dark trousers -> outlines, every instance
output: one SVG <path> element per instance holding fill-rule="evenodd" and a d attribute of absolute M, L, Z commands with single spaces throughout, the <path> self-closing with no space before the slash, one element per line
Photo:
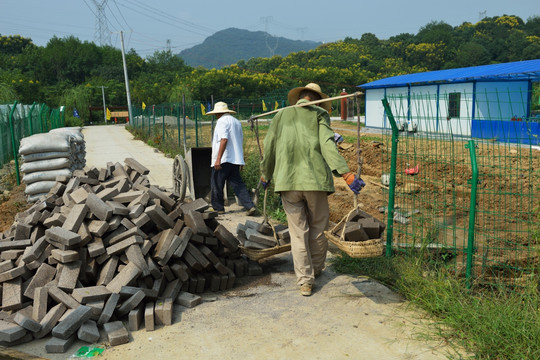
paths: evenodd
<path fill-rule="evenodd" d="M 215 211 L 224 211 L 224 190 L 225 182 L 228 180 L 240 202 L 246 209 L 250 209 L 255 206 L 243 181 L 240 174 L 240 165 L 237 165 L 229 163 L 221 163 L 221 170 L 216 171 L 213 167 L 212 171 L 211 186 L 212 190 L 211 197 L 211 202 Z"/>

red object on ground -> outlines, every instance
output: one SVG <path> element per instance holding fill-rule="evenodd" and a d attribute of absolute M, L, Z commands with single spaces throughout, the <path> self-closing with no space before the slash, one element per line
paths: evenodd
<path fill-rule="evenodd" d="M 409 175 L 415 175 L 419 173 L 419 167 L 417 164 L 415 167 L 407 169 L 405 169 L 405 173 Z"/>

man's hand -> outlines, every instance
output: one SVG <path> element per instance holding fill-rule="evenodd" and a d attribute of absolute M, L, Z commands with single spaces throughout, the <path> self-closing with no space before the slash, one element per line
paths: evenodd
<path fill-rule="evenodd" d="M 260 182 L 264 190 L 266 190 L 270 184 L 270 180 L 266 181 L 261 175 Z"/>
<path fill-rule="evenodd" d="M 334 142 L 337 144 L 339 144 L 343 142 L 344 140 L 343 136 L 337 133 L 334 133 Z"/>
<path fill-rule="evenodd" d="M 214 169 L 217 171 L 221 170 L 221 164 L 220 160 L 216 160 L 215 164 L 214 165 Z"/>
<path fill-rule="evenodd" d="M 364 181 L 363 180 L 359 178 L 351 172 L 347 173 L 342 175 L 342 176 L 351 190 L 352 191 L 356 194 L 359 194 L 362 188 L 366 185 Z"/>

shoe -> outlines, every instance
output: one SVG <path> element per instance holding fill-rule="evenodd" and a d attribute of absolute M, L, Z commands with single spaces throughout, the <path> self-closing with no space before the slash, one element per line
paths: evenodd
<path fill-rule="evenodd" d="M 212 212 L 217 212 L 219 215 L 224 214 L 225 214 L 225 210 L 216 210 L 213 208 L 209 208 L 208 210 Z"/>
<path fill-rule="evenodd" d="M 257 208 L 255 207 L 253 207 L 251 208 L 246 211 L 246 215 L 249 216 L 255 216 L 257 213 Z"/>
<path fill-rule="evenodd" d="M 312 285 L 310 284 L 302 284 L 300 287 L 300 291 L 301 295 L 306 296 L 311 296 L 312 292 Z"/>

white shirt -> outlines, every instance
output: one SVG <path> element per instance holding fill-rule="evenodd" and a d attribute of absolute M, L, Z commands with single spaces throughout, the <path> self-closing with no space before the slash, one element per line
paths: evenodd
<path fill-rule="evenodd" d="M 212 142 L 212 152 L 211 167 L 213 167 L 216 161 L 219 150 L 221 139 L 227 139 L 228 141 L 224 152 L 221 159 L 221 163 L 230 163 L 238 165 L 245 165 L 243 154 L 243 133 L 241 123 L 236 118 L 229 114 L 223 114 L 217 121 Z"/>

